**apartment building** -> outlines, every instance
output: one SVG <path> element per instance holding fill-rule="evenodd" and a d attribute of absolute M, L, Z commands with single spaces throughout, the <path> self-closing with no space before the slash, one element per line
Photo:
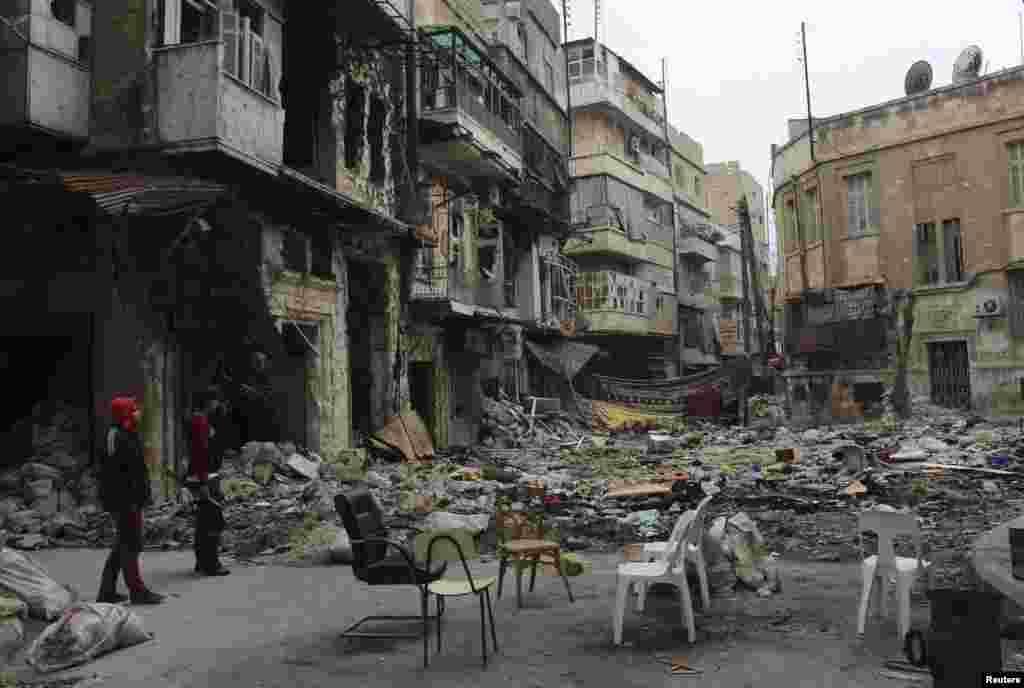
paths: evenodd
<path fill-rule="evenodd" d="M 241 440 L 289 440 L 329 456 L 346 451 L 387 416 L 410 406 L 406 367 L 401 357 L 406 314 L 401 280 L 411 247 L 434 239 L 417 177 L 416 121 L 410 118 L 405 52 L 415 41 L 410 0 L 357 0 L 319 4 L 266 0 L 109 0 L 5 0 L 0 3 L 0 56 L 9 96 L 0 104 L 1 188 L 16 237 L 0 293 L 9 314 L 20 321 L 16 336 L 0 336 L 4 359 L 40 376 L 19 386 L 34 391 L 0 423 L 1 433 L 40 400 L 77 406 L 89 419 L 79 437 L 85 456 L 101 447 L 109 397 L 132 392 L 144 401 L 143 438 L 151 477 L 160 495 L 174 492 L 184 452 L 182 419 L 196 393 L 215 381 L 236 392 L 244 382 L 263 393 L 236 402 L 263 409 L 241 431 Z M 47 386 L 38 382 L 50 370 L 60 371 Z"/>
<path fill-rule="evenodd" d="M 417 252 L 411 299 L 414 331 L 412 393 L 439 446 L 475 444 L 482 420 L 481 396 L 502 390 L 514 399 L 544 382 L 524 359 L 528 337 L 543 342 L 575 333 L 575 264 L 559 251 L 559 239 L 568 232 L 568 127 L 560 20 L 549 0 L 417 0 L 416 23 L 436 51 L 421 66 L 419 157 L 431 188 L 432 226 L 439 241 Z"/>
<path fill-rule="evenodd" d="M 680 373 L 697 372 L 719 363 L 719 352 L 717 315 L 719 310 L 713 283 L 713 269 L 719 255 L 716 244 L 724 235 L 713 226 L 707 204 L 702 145 L 669 124 L 673 184 L 675 196 L 676 248 L 676 280 L 679 311 L 678 317 L 680 364 Z"/>
<path fill-rule="evenodd" d="M 908 363 L 913 394 L 929 396 L 937 404 L 994 413 L 1019 414 L 1024 407 L 1021 385 L 1024 350 L 1024 313 L 1018 266 L 1023 257 L 1024 197 L 1020 160 L 1024 160 L 1024 68 L 1014 68 L 815 121 L 813 161 L 805 126 L 795 129 L 786 145 L 773 148 L 774 204 L 780 235 L 786 315 L 786 347 L 797 368 L 786 375 L 795 416 L 811 420 L 863 415 L 877 409 L 880 392 L 895 379 L 897 328 L 912 307 L 913 324 Z"/>
<path fill-rule="evenodd" d="M 607 374 L 638 379 L 678 375 L 679 355 L 676 345 L 678 306 L 675 283 L 675 191 L 670 170 L 671 152 L 660 87 L 626 60 L 591 38 L 567 43 L 573 124 L 573 157 L 570 164 L 574 181 L 571 208 L 574 233 L 564 251 L 579 263 L 576 292 L 584 339 L 597 344 L 611 354 L 604 362 Z"/>

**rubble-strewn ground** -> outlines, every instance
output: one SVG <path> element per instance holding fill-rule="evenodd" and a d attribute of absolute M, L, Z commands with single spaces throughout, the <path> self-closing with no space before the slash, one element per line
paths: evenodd
<path fill-rule="evenodd" d="M 914 420 L 900 424 L 889 418 L 853 425 L 794 432 L 778 426 L 777 412 L 762 409 L 751 428 L 678 421 L 659 429 L 666 437 L 651 441 L 648 428 L 594 436 L 587 426 L 563 413 L 531 420 L 523 409 L 505 401 L 488 400 L 485 410 L 486 437 L 479 446 L 440 452 L 431 463 L 402 463 L 375 457 L 367 468 L 353 452 L 328 463 L 294 446 L 252 443 L 228 459 L 223 471 L 228 526 L 224 549 L 239 562 L 320 564 L 347 560 L 347 537 L 338 526 L 332 498 L 341 490 L 365 483 L 382 504 L 395 535 L 411 534 L 411 529 L 453 524 L 490 525 L 483 538 L 485 551 L 492 551 L 494 500 L 532 481 L 544 481 L 550 500 L 547 519 L 566 548 L 599 562 L 628 542 L 665 539 L 677 515 L 709 492 L 716 493 L 707 522 L 743 511 L 756 521 L 769 551 L 786 566 L 822 566 L 856 561 L 860 551 L 855 527 L 857 510 L 879 504 L 914 508 L 924 517 L 926 546 L 937 561 L 932 580 L 937 588 L 973 585 L 966 561 L 971 541 L 983 532 L 1024 512 L 1024 483 L 1018 477 L 969 469 L 1022 470 L 1024 442 L 1017 424 L 998 424 L 917 403 Z M 88 472 L 78 471 L 61 451 L 44 452 L 23 467 L 0 472 L 0 537 L 10 546 L 30 549 L 107 546 L 112 536 L 112 525 L 96 504 L 95 482 Z M 147 511 L 146 540 L 150 549 L 180 550 L 191 547 L 191 509 L 186 503 L 169 503 Z M 610 486 L 662 477 L 685 472 L 689 479 L 675 482 L 669 497 L 613 499 L 606 496 Z M 795 449 L 795 462 L 780 461 L 776 450 Z M 859 581 L 851 580 L 850 596 L 859 594 Z M 946 469 L 929 469 L 925 463 L 944 464 Z"/>
<path fill-rule="evenodd" d="M 500 651 L 485 670 L 481 665 L 479 613 L 475 600 L 464 598 L 449 601 L 440 655 L 431 636 L 431 667 L 422 669 L 422 642 L 415 640 L 340 641 L 339 632 L 365 614 L 416 614 L 419 596 L 408 588 L 371 588 L 355 580 L 348 567 L 235 566 L 228 578 L 195 579 L 188 552 L 155 552 L 144 555 L 143 570 L 153 585 L 172 596 L 160 607 L 135 608 L 157 640 L 113 653 L 54 677 L 99 675 L 103 688 L 265 687 L 350 685 L 370 688 L 406 685 L 606 688 L 688 685 L 717 688 L 901 688 L 915 684 L 883 676 L 885 661 L 899 653 L 894 620 L 870 624 L 863 644 L 854 637 L 860 570 L 856 563 L 782 563 L 783 591 L 767 599 L 746 591 L 713 598 L 710 611 L 696 609 L 697 641 L 689 646 L 674 596 L 652 592 L 645 613 L 626 612 L 623 647 L 611 646 L 611 613 L 618 555 L 593 554 L 593 573 L 572 579 L 576 602 L 570 604 L 557 577 L 538 576 L 536 592 L 524 594 L 524 610 L 517 610 L 511 582 L 494 608 Z M 103 552 L 94 550 L 51 550 L 38 553 L 41 563 L 76 587 L 89 589 L 102 565 Z M 706 673 L 699 677 L 673 676 L 664 662 L 680 656 Z M 498 564 L 492 559 L 478 563 L 480 572 L 493 574 Z M 926 620 L 926 608 L 914 608 L 916 622 Z"/>

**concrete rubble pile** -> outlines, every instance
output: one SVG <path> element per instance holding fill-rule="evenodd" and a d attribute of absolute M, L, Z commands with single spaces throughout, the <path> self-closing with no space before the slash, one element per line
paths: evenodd
<path fill-rule="evenodd" d="M 929 547 L 950 553 L 952 562 L 936 567 L 936 584 L 957 583 L 972 539 L 1024 509 L 1024 487 L 1013 472 L 1024 471 L 1024 442 L 1017 426 L 987 424 L 979 419 L 918 404 L 914 419 L 901 423 L 888 416 L 859 424 L 795 431 L 782 427 L 724 427 L 696 420 L 676 423 L 671 430 L 595 435 L 565 415 L 547 415 L 541 433 L 531 432 L 527 413 L 507 400 L 491 400 L 485 409 L 485 427 L 506 429 L 477 446 L 438 451 L 432 461 L 366 464 L 365 451 L 344 451 L 329 461 L 287 443 L 251 443 L 230 454 L 222 471 L 226 505 L 225 551 L 242 559 L 283 556 L 296 561 L 345 561 L 350 552 L 334 508 L 334 495 L 356 485 L 366 485 L 379 501 L 396 536 L 427 528 L 462 526 L 483 532 L 493 543 L 493 514 L 497 497 L 519 498 L 542 483 L 547 520 L 568 550 L 618 549 L 626 543 L 665 539 L 678 515 L 708 494 L 715 494 L 706 523 L 743 514 L 758 530 L 758 547 L 764 557 L 781 556 L 827 561 L 849 560 L 860 554 L 855 526 L 857 510 L 880 504 L 915 508 L 923 518 Z M 0 473 L 0 535 L 4 544 L 27 549 L 56 545 L 107 545 L 113 526 L 96 504 L 96 484 L 89 472 L 69 473 L 46 464 L 34 462 Z M 151 547 L 174 548 L 191 546 L 191 506 L 173 501 L 147 511 L 147 542 Z"/>
<path fill-rule="evenodd" d="M 482 442 L 486 447 L 510 449 L 528 446 L 546 446 L 577 442 L 591 431 L 581 420 L 563 411 L 543 413 L 539 412 L 531 418 L 531 410 L 509 399 L 502 394 L 500 398 L 484 397 L 483 403 Z"/>

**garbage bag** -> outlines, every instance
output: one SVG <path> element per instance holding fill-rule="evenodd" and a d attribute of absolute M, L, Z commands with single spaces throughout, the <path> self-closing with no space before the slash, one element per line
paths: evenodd
<path fill-rule="evenodd" d="M 27 604 L 29 616 L 40 620 L 51 621 L 59 616 L 70 605 L 76 601 L 77 593 L 69 587 L 59 584 L 50 577 L 43 567 L 26 555 L 8 548 L 0 548 L 0 590 L 12 593 Z"/>
<path fill-rule="evenodd" d="M 130 647 L 151 640 L 152 636 L 144 630 L 141 619 L 133 612 L 121 605 L 100 603 L 86 603 L 72 606 L 66 609 L 59 619 L 45 628 L 39 637 L 32 643 L 27 655 L 27 662 L 39 672 L 53 672 L 81 665 L 99 656 L 120 648 Z"/>

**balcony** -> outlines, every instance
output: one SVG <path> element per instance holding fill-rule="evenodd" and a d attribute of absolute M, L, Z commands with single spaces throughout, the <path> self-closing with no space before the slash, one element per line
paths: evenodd
<path fill-rule="evenodd" d="M 423 67 L 421 89 L 421 156 L 424 161 L 451 175 L 490 178 L 498 180 L 517 177 L 523 166 L 523 138 L 519 90 L 486 55 L 478 51 L 462 33 L 452 28 L 429 34 L 436 52 Z"/>
<path fill-rule="evenodd" d="M 574 257 L 593 255 L 602 255 L 619 257 L 634 263 L 645 262 L 668 268 L 673 266 L 671 250 L 651 241 L 630 239 L 618 226 L 599 226 L 590 229 L 578 231 L 575 237 L 568 240 L 563 250 L 565 254 Z"/>
<path fill-rule="evenodd" d="M 584 177 L 600 175 L 608 175 L 657 197 L 666 202 L 674 202 L 674 190 L 670 179 L 666 176 L 649 172 L 643 168 L 640 160 L 630 162 L 621 148 L 601 147 L 594 152 L 575 156 L 570 162 L 570 174 L 574 177 Z"/>
<path fill-rule="evenodd" d="M 588 271 L 577 274 L 576 295 L 578 311 L 589 323 L 588 334 L 623 334 L 642 335 L 657 334 L 656 320 L 653 316 L 655 290 L 638 278 L 613 271 Z M 658 321 L 657 326 L 665 326 L 664 322 Z"/>
<path fill-rule="evenodd" d="M 627 95 L 624 78 L 620 75 L 610 80 L 602 75 L 596 74 L 579 80 L 574 79 L 571 90 L 571 101 L 573 106 L 577 108 L 600 105 L 605 105 L 615 108 L 624 114 L 631 120 L 641 126 L 650 134 L 660 140 L 664 138 L 664 119 L 659 109 L 634 96 Z"/>
<path fill-rule="evenodd" d="M 284 111 L 276 97 L 276 85 L 271 83 L 262 43 L 257 36 L 243 33 L 243 40 L 220 41 L 215 40 L 164 47 L 153 51 L 156 69 L 158 137 L 166 147 L 183 151 L 219 150 L 274 173 L 282 161 L 284 122 Z"/>
<path fill-rule="evenodd" d="M 420 258 L 413 272 L 411 300 L 425 305 L 432 303 L 441 307 L 444 312 L 453 303 L 484 308 L 507 313 L 509 309 L 515 309 L 518 301 L 518 288 L 513 275 L 505 279 L 499 274 L 495 279 L 488 279 L 473 273 L 479 269 L 474 265 L 469 272 L 462 261 L 449 265 L 448 259 L 429 248 L 421 250 Z"/>
<path fill-rule="evenodd" d="M 716 245 L 703 237 L 694 235 L 680 237 L 677 244 L 678 253 L 682 256 L 697 263 L 704 263 L 717 261 L 719 255 L 719 251 Z"/>
<path fill-rule="evenodd" d="M 91 10 L 82 4 L 75 18 L 61 21 L 49 14 L 49 3 L 29 2 L 14 2 L 15 8 L 0 18 L 0 71 L 7 81 L 6 96 L 0 108 L 0 126 L 30 127 L 62 137 L 85 139 L 89 134 L 91 91 L 91 75 L 87 65 L 90 36 L 87 32 L 91 23 Z"/>

